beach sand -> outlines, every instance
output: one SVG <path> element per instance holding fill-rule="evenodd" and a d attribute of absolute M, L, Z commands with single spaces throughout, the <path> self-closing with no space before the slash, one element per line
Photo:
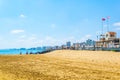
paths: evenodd
<path fill-rule="evenodd" d="M 45 54 L 27 55 L 7 55 L 5 56 L 1 55 L 0 58 L 0 80 L 120 80 L 120 52 L 104 51 L 88 51 L 70 50 L 56 50 L 58 51 L 53 51 L 49 53 Z"/>

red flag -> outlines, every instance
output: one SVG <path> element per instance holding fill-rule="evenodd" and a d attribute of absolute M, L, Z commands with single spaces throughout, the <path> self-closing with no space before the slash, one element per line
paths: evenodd
<path fill-rule="evenodd" d="M 102 21 L 105 21 L 107 19 L 103 18 L 102 17 Z"/>

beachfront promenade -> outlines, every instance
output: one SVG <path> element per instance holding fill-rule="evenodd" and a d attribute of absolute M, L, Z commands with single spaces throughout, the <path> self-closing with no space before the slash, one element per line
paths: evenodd
<path fill-rule="evenodd" d="M 80 51 L 84 50 L 95 51 L 111 51 L 120 52 L 120 48 L 111 48 L 97 47 L 83 47 L 81 48 L 82 47 L 75 49 L 77 48 L 67 48 L 59 49 L 55 49 L 45 50 L 41 52 L 34 52 L 36 53 L 30 52 L 31 53 L 26 52 L 26 55 L 31 54 L 43 54 L 48 53 L 52 51 L 59 50 L 82 50 Z M 19 54 L 22 55 L 22 52 Z"/>

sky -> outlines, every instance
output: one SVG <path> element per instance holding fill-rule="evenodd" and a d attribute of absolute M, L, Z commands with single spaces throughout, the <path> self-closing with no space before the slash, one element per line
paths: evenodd
<path fill-rule="evenodd" d="M 71 41 L 72 43 L 81 42 L 82 42 L 88 39 L 97 40 L 97 35 L 101 34 L 102 22 L 101 18 L 107 18 L 107 16 L 111 16 L 107 23 L 107 21 L 103 21 L 104 34 L 107 30 L 107 25 L 108 23 L 109 25 L 109 31 L 113 31 L 117 32 L 117 37 L 120 37 L 120 0 L 0 0 L 0 49 L 11 48 L 18 48 L 23 47 L 27 48 L 40 46 L 50 46 L 61 45 L 66 43 L 66 41 Z"/>

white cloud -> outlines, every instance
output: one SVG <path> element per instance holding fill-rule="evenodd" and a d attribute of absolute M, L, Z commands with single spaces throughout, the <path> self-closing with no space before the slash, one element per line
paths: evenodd
<path fill-rule="evenodd" d="M 115 26 L 120 27 L 120 22 L 117 22 L 112 25 Z"/>
<path fill-rule="evenodd" d="M 21 36 L 17 39 L 16 44 L 18 47 L 26 47 L 26 48 L 39 46 L 41 45 L 37 43 L 39 39 L 36 38 L 38 37 L 32 36 L 23 36 L 25 35 Z"/>
<path fill-rule="evenodd" d="M 86 38 L 90 38 L 92 36 L 88 34 L 89 35 L 85 35 Z"/>
<path fill-rule="evenodd" d="M 20 14 L 19 18 L 20 17 L 21 18 L 25 18 L 26 16 L 24 14 Z"/>
<path fill-rule="evenodd" d="M 51 24 L 51 28 L 55 28 L 57 26 L 55 24 Z"/>
<path fill-rule="evenodd" d="M 37 46 L 54 46 L 59 45 L 66 44 L 66 41 L 70 41 L 72 40 L 69 40 L 74 38 L 72 37 L 69 38 L 69 37 L 65 39 L 57 39 L 53 37 L 49 36 L 47 36 L 41 39 L 37 38 L 35 39 L 37 40 L 30 41 L 30 39 L 28 40 L 30 43 L 31 45 L 31 43 Z"/>
<path fill-rule="evenodd" d="M 23 35 L 19 37 L 21 39 L 26 38 L 26 35 Z"/>
<path fill-rule="evenodd" d="M 52 37 L 53 36 L 47 36 L 41 37 L 41 38 L 36 35 L 32 35 L 31 33 L 31 36 L 23 35 L 19 36 L 16 40 L 15 38 L 16 42 L 15 40 L 14 45 L 16 48 L 23 47 L 30 48 L 30 47 L 45 46 L 54 46 L 59 45 L 66 44 L 67 41 L 76 42 L 76 40 L 79 40 L 74 38 L 76 37 L 72 36 L 60 39 Z M 84 41 L 90 38 L 92 36 L 88 34 L 89 35 L 86 35 L 82 38 L 80 39 L 83 41 Z M 81 40 L 78 41 L 79 43 L 80 41 Z"/>
<path fill-rule="evenodd" d="M 3 39 L 0 35 L 0 40 L 4 40 Z"/>
<path fill-rule="evenodd" d="M 48 45 L 58 45 L 59 41 L 59 40 L 54 38 L 50 36 L 46 36 L 43 40 L 43 44 Z"/>
<path fill-rule="evenodd" d="M 112 25 L 117 27 L 116 28 L 115 30 L 120 30 L 120 22 L 117 22 Z"/>
<path fill-rule="evenodd" d="M 120 30 L 120 28 L 116 28 L 116 30 Z"/>
<path fill-rule="evenodd" d="M 82 42 L 87 40 L 87 39 L 91 38 L 92 35 L 88 34 L 86 35 L 79 40 L 82 41 Z"/>
<path fill-rule="evenodd" d="M 16 34 L 26 32 L 23 30 L 12 30 L 11 32 L 12 34 Z"/>
<path fill-rule="evenodd" d="M 28 40 L 34 41 L 32 40 L 36 40 L 38 39 L 34 36 L 32 36 L 28 38 L 30 39 Z"/>
<path fill-rule="evenodd" d="M 102 33 L 102 31 L 96 31 L 96 35 L 101 35 Z"/>

